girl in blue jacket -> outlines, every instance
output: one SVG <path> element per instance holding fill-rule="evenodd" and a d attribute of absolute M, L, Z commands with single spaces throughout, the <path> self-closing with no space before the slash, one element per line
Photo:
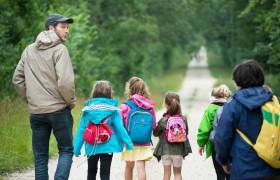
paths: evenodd
<path fill-rule="evenodd" d="M 117 109 L 118 101 L 112 98 L 112 87 L 110 81 L 97 81 L 93 88 L 92 95 L 92 99 L 86 102 L 84 107 L 82 111 L 82 115 L 80 121 L 74 143 L 74 155 L 78 157 L 81 153 L 81 149 L 84 143 L 85 145 L 85 153 L 88 158 L 88 174 L 87 179 L 89 180 L 96 179 L 98 161 L 100 160 L 100 176 L 101 180 L 110 180 L 110 169 L 112 158 L 114 152 L 122 152 L 125 143 L 126 149 L 130 150 L 133 149 L 133 144 L 130 139 L 123 125 L 121 116 L 118 107 Z M 85 142 L 84 138 L 84 134 L 87 127 L 90 122 L 94 124 L 98 124 L 106 122 L 112 133 L 108 141 L 98 144 L 92 144 Z"/>

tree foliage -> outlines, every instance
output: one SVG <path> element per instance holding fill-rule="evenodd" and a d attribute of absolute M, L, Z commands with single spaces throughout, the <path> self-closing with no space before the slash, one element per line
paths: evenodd
<path fill-rule="evenodd" d="M 44 29 L 44 25 L 47 15 L 54 13 L 58 13 L 75 18 L 75 23 L 71 25 L 70 39 L 66 43 L 69 49 L 76 77 L 76 86 L 79 95 L 88 96 L 91 86 L 95 80 L 102 79 L 110 80 L 113 84 L 117 94 L 122 94 L 124 83 L 130 76 L 137 75 L 148 79 L 154 76 L 160 76 L 168 70 L 172 70 L 185 66 L 184 54 L 198 50 L 201 45 L 205 45 L 211 50 L 220 55 L 226 64 L 233 66 L 243 59 L 256 58 L 264 67 L 266 72 L 279 74 L 280 62 L 280 4 L 279 0 L 186 0 L 88 0 L 39 0 L 35 1 L 29 0 L 0 0 L 0 64 L 0 81 L 2 85 L 0 89 L 0 97 L 13 96 L 14 92 L 11 81 L 13 72 L 23 49 L 34 40 L 38 33 Z"/>
<path fill-rule="evenodd" d="M 68 16 L 73 17 L 75 21 L 71 26 L 70 32 L 70 37 L 66 44 L 69 48 L 76 77 L 76 86 L 79 95 L 88 96 L 91 86 L 95 80 L 102 79 L 110 80 L 113 84 L 117 94 L 122 94 L 124 84 L 131 76 L 136 75 L 146 78 L 154 76 L 159 76 L 167 70 L 177 67 L 184 67 L 187 62 L 182 59 L 176 59 L 178 53 L 185 54 L 187 41 L 185 30 L 191 25 L 183 18 L 188 12 L 182 7 L 186 6 L 186 2 L 182 0 L 169 4 L 167 0 L 156 1 L 140 0 L 142 1 L 124 0 L 89 0 L 85 1 L 79 0 L 74 1 L 70 0 L 63 1 L 45 0 L 34 1 L 30 0 L 18 0 L 14 1 L 2 0 L 1 5 L 0 27 L 1 38 L 0 42 L 1 50 L 1 63 L 0 80 L 5 85 L 0 87 L 0 96 L 8 96 L 13 95 L 11 79 L 12 75 L 21 53 L 27 44 L 31 43 L 39 32 L 43 30 L 45 20 L 48 14 L 55 13 L 59 13 Z M 154 12 L 158 8 L 162 8 L 162 11 Z M 169 12 L 172 12 L 172 16 L 169 16 Z"/>

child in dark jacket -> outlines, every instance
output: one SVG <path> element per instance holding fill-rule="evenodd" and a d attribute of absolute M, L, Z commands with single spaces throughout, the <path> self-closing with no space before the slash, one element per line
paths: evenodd
<path fill-rule="evenodd" d="M 159 137 L 159 141 L 154 151 L 154 155 L 158 160 L 162 160 L 163 165 L 164 169 L 164 180 L 170 179 L 171 175 L 171 168 L 173 165 L 173 171 L 175 179 L 176 180 L 182 179 L 181 171 L 182 165 L 183 160 L 185 156 L 192 152 L 191 147 L 189 141 L 186 136 L 183 141 L 179 142 L 175 142 L 171 143 L 168 138 L 167 128 L 168 121 L 171 117 L 180 118 L 182 121 L 183 119 L 185 135 L 189 134 L 188 133 L 188 127 L 186 118 L 182 115 L 179 96 L 176 93 L 170 92 L 165 95 L 165 106 L 167 110 L 166 112 L 160 120 L 157 125 L 153 132 L 153 135 Z"/>
<path fill-rule="evenodd" d="M 230 172 L 230 179 L 274 179 L 280 179 L 280 169 L 274 168 L 267 164 L 245 140 L 237 133 L 236 129 L 240 130 L 255 144 L 257 138 L 262 127 L 263 117 L 261 109 L 262 105 L 271 100 L 273 94 L 264 87 L 263 87 L 265 80 L 264 73 L 260 65 L 254 60 L 248 60 L 236 65 L 233 71 L 233 79 L 239 89 L 232 95 L 232 100 L 223 106 L 223 110 L 214 138 L 215 149 L 217 154 L 217 160 L 222 164 L 223 168 L 226 172 Z"/>

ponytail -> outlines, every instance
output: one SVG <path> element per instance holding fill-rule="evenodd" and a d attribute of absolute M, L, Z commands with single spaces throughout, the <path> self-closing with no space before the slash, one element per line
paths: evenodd
<path fill-rule="evenodd" d="M 183 114 L 181 112 L 181 108 L 179 96 L 175 93 L 172 93 L 170 92 L 166 94 L 165 99 L 165 103 L 168 107 L 167 110 L 167 114 L 174 115 L 178 115 L 179 113 L 179 115 Z"/>

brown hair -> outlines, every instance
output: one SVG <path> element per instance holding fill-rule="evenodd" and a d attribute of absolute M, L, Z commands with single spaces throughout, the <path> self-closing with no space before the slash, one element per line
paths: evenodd
<path fill-rule="evenodd" d="M 141 78 L 137 77 L 133 76 L 135 77 L 132 77 L 127 81 L 125 89 L 125 95 L 127 95 L 129 97 L 135 94 L 141 95 L 142 96 L 146 98 L 149 98 L 150 94 L 148 88 L 148 86 L 146 84 Z"/>
<path fill-rule="evenodd" d="M 223 85 L 220 85 L 216 87 L 214 87 L 211 93 L 211 97 L 212 96 L 216 98 L 222 98 L 227 99 L 231 96 L 231 92 L 227 85 L 221 84 Z"/>
<path fill-rule="evenodd" d="M 110 82 L 105 80 L 99 80 L 101 81 L 96 81 L 94 85 L 91 93 L 91 97 L 94 98 L 102 97 L 107 98 L 111 98 L 113 97 L 113 93 L 112 86 Z"/>
<path fill-rule="evenodd" d="M 255 86 L 260 86 L 264 85 L 265 80 L 264 75 L 263 69 L 261 67 L 255 60 L 247 60 L 235 66 L 234 70 L 233 71 L 233 80 L 235 81 L 236 85 L 242 88 L 254 87 Z"/>
<path fill-rule="evenodd" d="M 166 92 L 165 99 L 165 103 L 167 106 L 167 114 L 173 115 L 180 114 L 180 115 L 182 114 L 181 110 L 180 99 L 178 94 L 173 92 L 168 92 L 167 94 Z"/>

